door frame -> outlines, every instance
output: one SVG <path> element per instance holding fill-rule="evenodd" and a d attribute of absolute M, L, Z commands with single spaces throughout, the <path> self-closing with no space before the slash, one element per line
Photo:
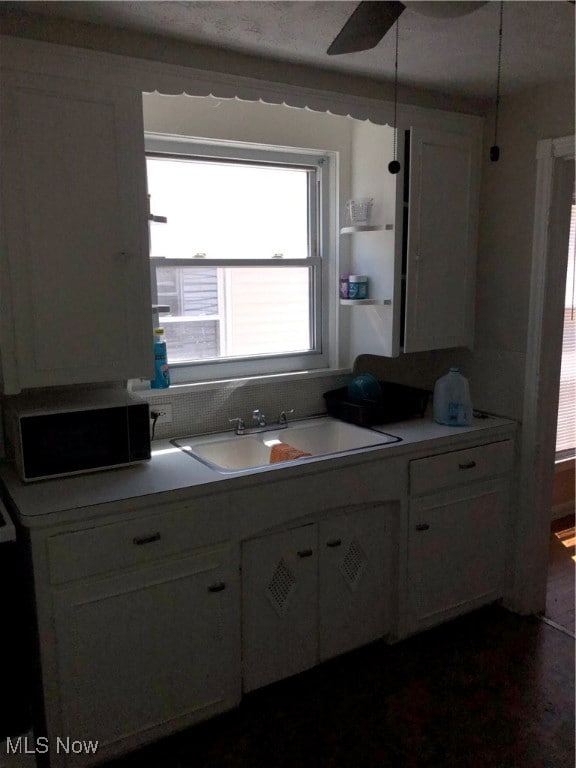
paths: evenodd
<path fill-rule="evenodd" d="M 574 136 L 538 141 L 536 156 L 537 165 L 528 330 L 525 371 L 522 428 L 520 448 L 519 501 L 516 535 L 513 593 L 514 608 L 522 613 L 541 613 L 545 610 L 553 475 L 562 341 L 563 313 L 567 258 L 567 243 L 570 217 L 563 208 L 568 188 L 572 194 L 574 179 L 574 159 L 575 155 Z"/>

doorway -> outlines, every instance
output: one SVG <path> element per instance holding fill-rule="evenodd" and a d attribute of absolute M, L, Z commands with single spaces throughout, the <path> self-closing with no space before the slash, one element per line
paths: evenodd
<path fill-rule="evenodd" d="M 556 423 L 559 389 L 567 260 L 571 204 L 574 185 L 574 136 L 539 141 L 537 147 L 537 168 L 528 336 L 520 460 L 520 493 L 517 535 L 522 542 L 516 554 L 514 591 L 517 605 L 522 613 L 544 613 L 546 599 L 550 526 L 550 510 L 554 469 Z"/>

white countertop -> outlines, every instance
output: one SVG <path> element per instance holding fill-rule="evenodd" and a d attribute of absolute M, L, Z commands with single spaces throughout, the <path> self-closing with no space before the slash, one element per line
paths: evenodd
<path fill-rule="evenodd" d="M 398 456 L 420 450 L 436 450 L 448 445 L 458 436 L 466 443 L 466 436 L 488 438 L 490 433 L 500 430 L 515 428 L 515 422 L 495 417 L 476 418 L 470 427 L 450 427 L 437 424 L 428 418 L 418 418 L 383 426 L 381 430 L 401 438 L 399 442 L 331 455 L 318 456 L 235 473 L 222 474 L 200 462 L 165 440 L 152 443 L 152 460 L 134 466 L 32 483 L 22 483 L 11 465 L 0 466 L 0 477 L 7 492 L 19 511 L 20 519 L 26 524 L 26 519 L 78 509 L 188 489 L 196 495 L 215 490 L 215 485 L 225 483 L 226 487 L 253 482 L 253 476 L 280 472 L 294 476 L 305 471 L 314 471 L 311 465 L 328 462 L 330 466 L 355 463 L 359 455 L 374 454 L 374 458 Z"/>

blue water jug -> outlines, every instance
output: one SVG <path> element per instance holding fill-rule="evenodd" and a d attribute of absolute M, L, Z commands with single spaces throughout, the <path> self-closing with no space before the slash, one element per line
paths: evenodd
<path fill-rule="evenodd" d="M 433 402 L 434 420 L 439 423 L 451 426 L 469 426 L 472 422 L 472 406 L 469 389 L 468 381 L 459 371 L 458 367 L 452 367 L 448 373 L 437 380 L 435 385 Z"/>
<path fill-rule="evenodd" d="M 156 328 L 154 331 L 154 355 L 155 377 L 151 382 L 151 388 L 156 389 L 166 388 L 170 386 L 170 375 L 167 360 L 167 351 L 165 337 L 163 328 Z"/>

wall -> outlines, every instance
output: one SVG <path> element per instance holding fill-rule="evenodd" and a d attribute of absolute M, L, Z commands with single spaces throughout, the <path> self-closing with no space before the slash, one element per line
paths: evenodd
<path fill-rule="evenodd" d="M 536 145 L 540 139 L 566 136 L 574 133 L 574 84 L 572 78 L 561 82 L 525 91 L 502 100 L 499 125 L 500 162 L 489 162 L 487 149 L 493 142 L 493 118 L 488 118 L 486 122 L 479 247 L 476 319 L 476 336 L 478 343 L 472 368 L 473 374 L 482 381 L 487 400 L 495 405 L 502 403 L 506 413 L 515 418 L 521 419 L 530 291 L 536 172 Z"/>

